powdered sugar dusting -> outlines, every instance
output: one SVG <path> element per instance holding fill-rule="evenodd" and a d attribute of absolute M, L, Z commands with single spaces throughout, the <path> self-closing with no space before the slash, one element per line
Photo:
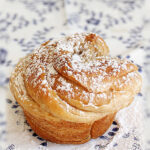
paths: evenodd
<path fill-rule="evenodd" d="M 85 41 L 85 36 L 89 34 L 85 33 L 82 33 L 84 34 L 75 34 L 70 37 L 67 37 L 62 39 L 57 42 L 56 52 L 57 51 L 61 50 L 66 51 L 68 51 L 73 53 L 74 52 L 79 53 L 80 49 L 81 47 L 82 49 L 81 43 L 84 43 Z"/>
<path fill-rule="evenodd" d="M 37 87 L 44 93 L 42 94 L 47 94 L 47 89 L 52 89 L 60 94 L 66 92 L 65 97 L 69 99 L 81 101 L 84 106 L 91 106 L 96 108 L 99 105 L 101 105 L 100 101 L 107 101 L 111 99 L 111 90 L 113 90 L 112 86 L 115 84 L 117 88 L 117 86 L 121 86 L 128 83 L 130 80 L 131 76 L 137 76 L 132 72 L 136 69 L 129 61 L 125 60 L 121 60 L 117 58 L 112 58 L 108 56 L 103 56 L 97 52 L 96 53 L 90 50 L 91 43 L 94 41 L 88 37 L 91 34 L 85 33 L 81 34 L 76 34 L 74 35 L 49 44 L 49 43 L 41 45 L 40 49 L 37 49 L 31 54 L 26 58 L 25 70 L 22 72 L 25 77 L 25 82 L 29 84 L 34 88 Z M 98 38 L 102 45 L 102 47 L 105 47 L 104 41 Z M 122 77 L 125 82 L 123 84 L 119 79 L 116 83 L 116 80 L 120 78 Z M 98 49 L 99 45 L 95 43 L 94 48 Z M 96 35 L 92 34 L 92 37 L 96 38 Z M 102 48 L 98 50 L 102 53 Z"/>

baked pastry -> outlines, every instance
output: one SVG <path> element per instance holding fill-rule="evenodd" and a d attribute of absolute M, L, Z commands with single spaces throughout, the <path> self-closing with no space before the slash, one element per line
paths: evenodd
<path fill-rule="evenodd" d="M 137 71 L 137 66 L 126 60 L 122 60 L 118 58 L 112 58 L 108 56 L 109 52 L 107 45 L 98 35 L 91 33 L 79 33 L 54 42 L 47 42 L 41 45 L 40 48 L 35 51 L 24 58 L 20 60 L 10 78 L 10 88 L 15 98 L 23 109 L 26 118 L 31 127 L 38 135 L 47 140 L 58 143 L 82 144 L 88 141 L 92 138 L 96 138 L 104 133 L 109 127 L 114 119 L 116 113 L 121 109 L 128 106 L 133 101 L 135 94 L 140 91 L 141 83 L 141 77 Z"/>

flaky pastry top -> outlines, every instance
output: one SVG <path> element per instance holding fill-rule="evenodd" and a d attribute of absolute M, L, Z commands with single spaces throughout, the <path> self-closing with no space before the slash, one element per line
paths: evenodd
<path fill-rule="evenodd" d="M 27 99 L 38 106 L 41 110 L 57 118 L 74 122 L 92 122 L 101 118 L 107 114 L 118 111 L 131 103 L 136 93 L 139 92 L 141 85 L 141 78 L 137 70 L 137 66 L 125 59 L 113 58 L 108 56 L 109 52 L 107 45 L 98 35 L 91 33 L 80 33 L 82 34 L 77 34 L 52 42 L 47 42 L 43 44 L 31 54 L 21 60 L 12 76 L 14 84 L 22 84 L 21 85 L 24 90 L 18 89 L 16 88 L 18 92 L 24 91 L 28 97 Z M 26 110 L 28 107 L 22 99 L 22 105 Z"/>

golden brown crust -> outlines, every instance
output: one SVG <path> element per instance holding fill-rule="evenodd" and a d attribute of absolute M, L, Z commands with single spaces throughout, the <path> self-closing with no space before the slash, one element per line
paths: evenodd
<path fill-rule="evenodd" d="M 55 122 L 49 122 L 43 119 L 37 120 L 39 119 L 35 118 L 30 114 L 25 111 L 24 110 L 25 116 L 26 118 L 31 127 L 34 131 L 36 133 L 41 137 L 44 139 L 57 143 L 64 144 L 82 144 L 88 141 L 92 138 L 96 138 L 105 133 L 108 128 L 109 128 L 113 121 L 115 116 L 115 114 L 112 114 L 108 115 L 101 119 L 94 122 L 93 124 L 79 123 L 68 122 L 62 121 L 57 124 L 58 123 L 52 124 Z"/>
<path fill-rule="evenodd" d="M 90 135 L 90 131 L 91 125 L 89 124 L 81 123 L 77 123 L 61 121 L 59 123 L 55 123 L 55 126 L 52 126 L 51 122 L 46 121 L 43 119 L 37 120 L 37 118 L 34 118 L 30 115 L 26 113 L 25 114 L 26 118 L 31 127 L 34 131 L 36 133 L 41 137 L 44 139 L 57 143 L 68 144 L 81 144 L 86 142 L 90 140 L 91 136 Z"/>
<path fill-rule="evenodd" d="M 101 135 L 103 135 L 108 129 L 112 123 L 115 117 L 116 113 L 112 113 L 114 114 L 110 114 L 101 119 L 94 122 L 91 129 L 91 137 L 94 139 L 100 136 Z"/>
<path fill-rule="evenodd" d="M 135 94 L 139 92 L 141 85 L 141 78 L 135 65 L 128 61 L 115 58 L 107 57 L 109 51 L 107 45 L 99 36 L 89 33 L 91 34 L 76 34 L 59 41 L 53 43 L 47 42 L 41 45 L 39 49 L 22 59 L 20 61 L 16 67 L 14 72 L 11 76 L 10 81 L 10 88 L 15 98 L 23 109 L 27 120 L 33 130 L 40 136 L 52 142 L 61 143 L 80 144 L 86 142 L 92 138 L 96 138 L 104 133 L 110 126 L 117 112 L 121 109 L 128 106 L 133 100 Z"/>

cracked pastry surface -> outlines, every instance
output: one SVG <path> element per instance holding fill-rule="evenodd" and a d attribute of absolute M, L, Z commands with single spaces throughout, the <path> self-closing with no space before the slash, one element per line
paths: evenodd
<path fill-rule="evenodd" d="M 140 91 L 141 85 L 141 77 L 137 70 L 137 66 L 129 61 L 108 56 L 109 50 L 105 42 L 98 35 L 91 33 L 80 33 L 52 42 L 47 42 L 41 45 L 39 49 L 36 50 L 24 58 L 20 60 L 11 76 L 10 85 L 11 90 L 14 96 L 23 109 L 27 120 L 34 131 L 40 136 L 47 140 L 58 143 L 63 143 L 80 144 L 86 142 L 92 138 L 96 138 L 104 133 L 110 126 L 117 112 L 121 109 L 128 106 L 133 100 L 135 95 Z"/>

